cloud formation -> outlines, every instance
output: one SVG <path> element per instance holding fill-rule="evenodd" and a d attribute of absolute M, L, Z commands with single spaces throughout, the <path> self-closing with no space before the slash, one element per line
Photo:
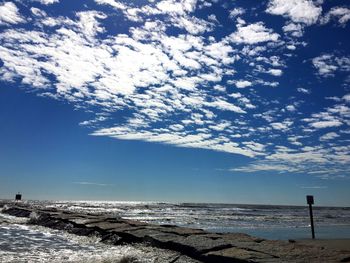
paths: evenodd
<path fill-rule="evenodd" d="M 336 56 L 332 54 L 323 54 L 323 55 L 316 57 L 312 59 L 313 66 L 318 70 L 318 74 L 323 77 L 329 77 L 334 76 L 336 71 L 345 72 L 350 72 L 350 57 L 344 56 Z"/>
<path fill-rule="evenodd" d="M 324 24 L 329 22 L 332 20 L 337 20 L 337 21 L 340 25 L 344 27 L 350 19 L 350 8 L 344 7 L 333 7 L 330 11 L 326 13 L 326 14 L 321 20 L 322 23 Z"/>
<path fill-rule="evenodd" d="M 0 25 L 12 24 L 16 24 L 25 22 L 25 20 L 19 13 L 19 11 L 17 7 L 14 3 L 10 2 L 5 2 L 0 4 Z"/>
<path fill-rule="evenodd" d="M 287 1 L 283 0 L 270 0 L 266 12 L 275 15 L 281 15 L 292 20 L 293 22 L 298 23 L 304 23 L 310 25 L 316 23 L 322 12 L 322 8 L 316 5 L 313 1 L 309 0 L 291 0 Z"/>
<path fill-rule="evenodd" d="M 286 18 L 286 22 L 277 26 L 262 20 L 259 16 L 242 7 L 225 5 L 228 24 L 223 24 L 221 17 L 215 15 L 215 9 L 201 1 L 190 0 L 135 3 L 113 0 L 97 0 L 74 12 L 62 13 L 45 12 L 51 7 L 62 3 L 52 0 L 42 0 L 22 14 L 13 2 L 5 2 L 0 8 L 2 30 L 0 34 L 0 79 L 8 83 L 18 83 L 33 90 L 41 96 L 69 102 L 78 109 L 95 113 L 91 119 L 81 121 L 80 125 L 89 128 L 92 136 L 107 136 L 121 140 L 138 140 L 188 148 L 198 148 L 245 156 L 253 162 L 245 166 L 232 168 L 235 172 L 269 171 L 288 172 L 304 172 L 324 175 L 326 171 L 348 172 L 349 150 L 341 140 L 346 136 L 350 122 L 348 91 L 339 91 L 332 100 L 326 99 L 327 103 L 308 110 L 307 96 L 310 100 L 315 93 L 306 81 L 293 86 L 283 78 L 290 75 L 290 62 L 297 56 L 297 52 L 308 45 L 302 38 L 307 29 L 321 19 L 322 5 L 308 0 L 288 1 L 272 0 L 262 7 L 261 13 L 268 16 L 280 15 Z M 340 52 L 326 53 L 305 60 L 304 66 L 321 77 L 335 77 L 338 72 L 345 73 L 350 72 L 350 58 Z M 334 6 L 323 18 L 324 25 L 334 18 L 339 19 L 339 23 L 347 23 L 347 11 Z"/>

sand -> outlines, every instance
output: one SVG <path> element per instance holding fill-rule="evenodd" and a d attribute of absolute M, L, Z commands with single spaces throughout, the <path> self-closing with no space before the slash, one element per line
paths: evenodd
<path fill-rule="evenodd" d="M 304 239 L 300 240 L 297 240 L 296 243 L 299 244 L 314 246 L 324 247 L 324 248 L 340 250 L 346 251 L 350 251 L 350 239 L 313 239 L 315 240 L 309 239 Z"/>

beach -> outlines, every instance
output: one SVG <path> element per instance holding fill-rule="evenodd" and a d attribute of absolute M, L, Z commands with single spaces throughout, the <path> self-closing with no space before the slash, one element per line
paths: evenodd
<path fill-rule="evenodd" d="M 25 204 L 11 204 L 4 205 L 1 213 L 19 218 L 28 218 L 25 225 L 33 225 L 66 232 L 78 236 L 89 237 L 95 237 L 98 243 L 106 244 L 115 248 L 121 246 L 119 251 L 132 251 L 144 260 L 139 262 L 246 262 L 346 262 L 350 261 L 349 239 L 295 240 L 284 241 L 280 240 L 270 240 L 241 233 L 215 233 L 196 228 L 183 227 L 166 224 L 153 224 L 110 216 L 102 213 L 96 214 L 70 211 L 66 209 L 60 209 L 49 207 L 42 207 Z M 123 260 L 123 255 L 115 251 L 121 257 L 117 260 Z M 73 258 L 71 262 L 79 262 Z M 129 260 L 138 260 L 134 258 Z"/>
<path fill-rule="evenodd" d="M 350 238 L 348 239 L 319 239 L 311 240 L 313 239 L 301 240 L 296 240 L 297 244 L 300 244 L 314 246 L 322 247 L 330 249 L 342 250 L 349 251 L 350 249 Z"/>

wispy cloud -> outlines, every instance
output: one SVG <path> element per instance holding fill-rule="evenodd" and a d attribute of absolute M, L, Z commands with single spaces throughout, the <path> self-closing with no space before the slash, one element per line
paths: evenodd
<path fill-rule="evenodd" d="M 305 189 L 326 189 L 329 187 L 325 186 L 300 186 L 300 188 Z"/>
<path fill-rule="evenodd" d="M 115 186 L 112 184 L 105 184 L 101 183 L 89 182 L 82 181 L 80 182 L 73 182 L 73 184 L 83 185 L 92 186 L 102 186 L 100 187 Z"/>

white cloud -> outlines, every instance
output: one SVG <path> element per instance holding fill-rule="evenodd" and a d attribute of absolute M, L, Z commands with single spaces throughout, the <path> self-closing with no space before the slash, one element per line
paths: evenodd
<path fill-rule="evenodd" d="M 286 165 L 278 164 L 266 164 L 260 163 L 262 164 L 253 164 L 243 167 L 234 168 L 230 169 L 230 171 L 237 172 L 245 172 L 249 173 L 265 171 L 271 171 L 284 172 L 289 171 L 291 172 L 295 170 L 293 168 Z"/>
<path fill-rule="evenodd" d="M 274 76 L 281 76 L 283 73 L 283 71 L 279 69 L 270 69 L 266 72 Z"/>
<path fill-rule="evenodd" d="M 47 16 L 46 12 L 40 9 L 32 7 L 31 9 L 30 9 L 34 16 L 41 17 L 45 17 Z"/>
<path fill-rule="evenodd" d="M 286 105 L 286 110 L 292 112 L 296 111 L 296 107 L 293 105 L 288 105 L 287 107 Z"/>
<path fill-rule="evenodd" d="M 186 30 L 191 34 L 192 34 L 196 35 L 207 31 L 211 31 L 213 26 L 213 24 L 209 22 L 202 19 L 192 16 L 180 16 L 178 17 L 173 17 L 172 19 L 173 25 Z"/>
<path fill-rule="evenodd" d="M 339 24 L 343 26 L 347 25 L 346 24 L 350 19 L 350 9 L 345 7 L 333 7 L 321 20 L 321 21 L 323 24 L 327 23 L 331 20 L 333 19 L 337 19 Z"/>
<path fill-rule="evenodd" d="M 242 96 L 242 94 L 238 92 L 237 93 L 233 93 L 229 94 L 230 97 L 234 98 L 238 99 L 236 98 L 241 98 Z"/>
<path fill-rule="evenodd" d="M 115 0 L 95 0 L 96 3 L 102 5 L 109 5 L 117 9 L 126 10 L 127 8 L 127 6 L 120 2 Z"/>
<path fill-rule="evenodd" d="M 337 65 L 331 64 L 332 55 L 323 55 L 322 56 L 314 58 L 312 61 L 312 62 L 314 66 L 318 71 L 318 74 L 322 76 L 333 76 L 335 71 L 338 69 Z"/>
<path fill-rule="evenodd" d="M 310 90 L 303 88 L 297 88 L 297 91 L 301 93 L 308 94 L 312 93 L 311 92 Z"/>
<path fill-rule="evenodd" d="M 17 7 L 14 3 L 10 2 L 6 2 L 2 4 L 0 4 L 0 25 L 13 24 L 23 23 L 26 21 L 25 20 L 19 13 L 19 11 Z"/>
<path fill-rule="evenodd" d="M 222 99 L 218 98 L 211 102 L 207 102 L 207 105 L 213 107 L 217 108 L 221 110 L 228 111 L 236 112 L 237 113 L 245 113 L 247 112 L 243 110 L 238 106 L 234 105 Z"/>
<path fill-rule="evenodd" d="M 329 187 L 325 186 L 302 186 L 299 188 L 306 189 L 326 189 Z"/>
<path fill-rule="evenodd" d="M 229 11 L 229 16 L 230 18 L 234 18 L 245 13 L 246 12 L 245 9 L 238 7 L 239 8 L 235 8 Z"/>
<path fill-rule="evenodd" d="M 79 21 L 78 25 L 80 26 L 82 30 L 85 34 L 86 35 L 90 37 L 94 37 L 97 33 L 101 33 L 104 32 L 104 28 L 100 26 L 100 23 L 96 20 L 99 19 L 103 19 L 107 18 L 107 16 L 101 12 L 93 11 L 85 11 L 81 12 L 78 12 L 77 15 L 78 16 L 80 21 Z"/>
<path fill-rule="evenodd" d="M 231 126 L 232 126 L 232 123 L 228 121 L 223 121 L 218 124 L 214 125 L 211 125 L 208 127 L 216 131 L 222 131 Z"/>
<path fill-rule="evenodd" d="M 37 10 L 32 10 L 35 14 L 35 25 L 55 26 L 58 28 L 49 33 L 38 30 L 25 31 L 12 29 L 0 33 L 0 37 L 4 44 L 0 49 L 0 55 L 4 64 L 0 72 L 0 77 L 20 81 L 37 89 L 40 95 L 70 101 L 79 108 L 98 107 L 100 111 L 109 114 L 127 108 L 131 116 L 124 119 L 113 128 L 98 129 L 100 123 L 112 118 L 100 117 L 79 123 L 98 130 L 92 134 L 108 136 L 115 138 L 141 140 L 169 144 L 181 147 L 194 147 L 245 155 L 251 157 L 264 154 L 255 144 L 243 145 L 234 141 L 239 130 L 228 127 L 229 121 L 218 117 L 218 112 L 227 111 L 245 115 L 249 109 L 255 108 L 249 99 L 242 97 L 239 102 L 220 96 L 211 94 L 208 89 L 209 83 L 213 83 L 214 88 L 224 94 L 225 87 L 214 84 L 221 81 L 224 74 L 233 75 L 232 64 L 238 59 L 234 50 L 226 40 L 216 40 L 204 41 L 203 37 L 190 35 L 167 36 L 165 23 L 159 21 L 155 22 L 148 21 L 138 28 L 132 28 L 130 34 L 104 35 L 105 38 L 97 38 L 98 34 L 104 32 L 103 20 L 107 16 L 101 12 L 91 11 L 78 12 L 73 19 L 65 17 L 51 17 Z M 116 1 L 99 1 L 112 4 L 114 8 L 124 9 Z M 170 121 L 175 115 L 178 123 Z M 189 112 L 198 112 L 189 116 Z M 54 77 L 49 81 L 48 76 Z"/>
<path fill-rule="evenodd" d="M 288 137 L 288 141 L 293 145 L 298 146 L 303 146 L 303 144 L 301 142 L 297 141 L 303 137 L 301 136 L 291 136 L 293 137 Z"/>
<path fill-rule="evenodd" d="M 340 152 L 331 147 L 324 148 L 318 147 L 304 147 L 298 150 L 291 149 L 281 146 L 280 147 L 276 146 L 276 152 L 267 156 L 263 160 L 257 161 L 248 165 L 231 169 L 234 172 L 244 172 L 249 173 L 258 172 L 297 173 L 308 174 L 318 176 L 323 179 L 328 179 L 335 178 L 342 174 L 350 172 L 347 165 L 349 149 L 343 152 Z M 322 176 L 325 174 L 329 175 L 326 177 Z M 337 166 L 335 169 L 333 165 Z"/>
<path fill-rule="evenodd" d="M 100 113 L 79 124 L 94 130 L 91 134 L 125 140 L 139 140 L 182 147 L 205 149 L 243 155 L 252 158 L 264 158 L 265 162 L 257 162 L 249 170 L 282 171 L 301 171 L 303 162 L 323 164 L 330 158 L 338 164 L 348 162 L 346 149 L 336 149 L 331 157 L 326 158 L 325 149 L 307 148 L 310 137 L 300 135 L 296 133 L 313 134 L 317 143 L 323 145 L 316 134 L 316 128 L 327 127 L 337 127 L 336 121 L 346 125 L 349 110 L 345 107 L 346 95 L 336 103 L 345 104 L 327 108 L 324 112 L 314 115 L 300 126 L 300 116 L 296 109 L 299 104 L 265 99 L 260 92 L 252 89 L 242 89 L 240 93 L 232 93 L 233 89 L 262 85 L 276 87 L 279 82 L 264 80 L 274 78 L 266 75 L 281 76 L 287 62 L 285 52 L 287 45 L 302 45 L 295 40 L 291 40 L 290 35 L 303 29 L 305 24 L 290 22 L 282 29 L 289 35 L 280 36 L 261 22 L 250 24 L 238 17 L 245 11 L 239 8 L 231 14 L 236 16 L 237 28 L 231 35 L 219 37 L 214 34 L 204 34 L 219 27 L 213 16 L 202 18 L 195 17 L 196 1 L 169 1 L 149 2 L 144 6 L 111 0 L 96 0 L 96 4 L 105 4 L 104 13 L 90 10 L 78 12 L 73 16 L 52 16 L 37 8 L 31 8 L 33 16 L 27 21 L 32 30 L 26 30 L 20 25 L 0 32 L 1 45 L 0 50 L 1 61 L 0 76 L 3 81 L 21 82 L 43 96 L 68 101 L 78 108 Z M 123 29 L 123 34 L 109 31 L 109 24 L 107 20 L 108 8 L 115 8 L 112 12 L 124 15 L 123 19 L 133 21 L 129 31 Z M 345 71 L 347 63 L 345 58 L 332 55 L 338 69 Z M 275 142 L 287 136 L 290 149 L 275 146 Z M 298 87 L 297 92 L 310 94 L 309 90 Z M 337 137 L 327 145 L 337 144 Z M 174 26 L 176 34 L 170 35 Z M 114 119 L 116 115 L 124 117 Z M 264 110 L 273 107 L 271 111 Z"/>
<path fill-rule="evenodd" d="M 220 85 L 216 84 L 218 85 L 214 85 L 213 89 L 214 87 L 214 91 L 215 90 L 223 92 L 227 91 L 226 90 L 226 88 L 224 86 Z"/>
<path fill-rule="evenodd" d="M 302 37 L 304 32 L 304 26 L 301 24 L 292 23 L 288 23 L 282 28 L 284 32 L 289 34 L 294 37 Z"/>
<path fill-rule="evenodd" d="M 210 149 L 215 151 L 219 151 L 243 155 L 250 157 L 253 157 L 262 153 L 256 152 L 248 147 L 243 146 L 239 146 L 239 144 L 231 142 L 224 138 L 218 138 L 216 139 L 212 138 L 212 135 L 203 133 L 192 134 L 180 133 L 167 133 L 152 131 L 136 131 L 126 127 L 113 127 L 115 128 L 102 129 L 94 132 L 92 135 L 97 136 L 109 136 L 114 138 L 130 140 L 139 140 L 141 139 L 150 142 L 156 142 L 173 145 L 178 147 L 195 148 Z"/>
<path fill-rule="evenodd" d="M 180 131 L 185 129 L 185 127 L 183 125 L 179 124 L 173 124 L 175 125 L 170 125 L 169 128 L 175 131 Z"/>
<path fill-rule="evenodd" d="M 326 141 L 335 139 L 336 138 L 340 136 L 336 133 L 334 132 L 330 132 L 328 133 L 327 133 L 323 135 L 320 137 L 320 141 Z"/>
<path fill-rule="evenodd" d="M 290 121 L 285 121 L 283 122 L 276 122 L 269 124 L 271 125 L 273 129 L 286 131 L 287 129 L 288 131 L 289 127 L 294 123 Z"/>
<path fill-rule="evenodd" d="M 109 186 L 113 186 L 113 184 L 105 184 L 101 183 L 89 182 L 81 181 L 79 182 L 73 182 L 73 184 L 83 185 L 94 186 L 103 186 L 101 187 Z"/>
<path fill-rule="evenodd" d="M 346 101 L 346 102 L 350 102 L 350 94 L 347 94 L 343 96 L 342 99 Z"/>
<path fill-rule="evenodd" d="M 193 12 L 195 9 L 197 2 L 197 0 L 184 0 L 180 1 L 172 0 L 163 0 L 156 4 L 158 9 L 162 11 L 164 13 L 169 13 L 173 14 L 175 13 L 180 14 L 184 14 L 184 12 Z"/>
<path fill-rule="evenodd" d="M 208 15 L 208 20 L 209 20 L 215 23 L 219 23 L 219 21 L 217 19 L 216 15 L 212 14 L 210 15 Z"/>
<path fill-rule="evenodd" d="M 333 127 L 338 127 L 344 124 L 341 121 L 337 120 L 333 120 L 331 121 L 318 121 L 310 123 L 310 127 L 311 126 L 314 128 L 319 129 Z"/>
<path fill-rule="evenodd" d="M 279 85 L 279 82 L 274 82 L 276 81 L 272 82 L 268 81 L 264 81 L 260 79 L 255 82 L 257 83 L 265 86 L 276 87 Z"/>
<path fill-rule="evenodd" d="M 318 74 L 321 76 L 326 77 L 334 76 L 337 71 L 346 72 L 350 72 L 350 57 L 345 56 L 339 57 L 341 56 L 335 56 L 331 54 L 323 54 L 323 55 L 316 57 L 312 59 L 313 66 L 318 70 Z"/>
<path fill-rule="evenodd" d="M 57 3 L 61 0 L 34 0 L 36 1 L 42 3 L 40 4 L 48 5 L 56 3 Z"/>
<path fill-rule="evenodd" d="M 245 88 L 253 85 L 253 83 L 249 81 L 245 80 L 238 80 L 240 81 L 236 81 L 235 84 L 237 88 Z"/>
<path fill-rule="evenodd" d="M 262 22 L 257 22 L 259 23 L 250 24 L 245 26 L 239 25 L 238 26 L 237 31 L 233 33 L 229 36 L 229 40 L 235 43 L 255 44 L 263 42 L 267 42 L 270 41 L 274 42 L 278 41 L 279 37 L 278 33 L 273 33 L 273 30 L 271 29 L 266 28 Z"/>
<path fill-rule="evenodd" d="M 270 0 L 266 12 L 275 15 L 281 15 L 285 17 L 290 18 L 293 22 L 298 23 L 304 23 L 310 25 L 316 23 L 322 11 L 322 8 L 317 6 L 310 0 Z"/>

